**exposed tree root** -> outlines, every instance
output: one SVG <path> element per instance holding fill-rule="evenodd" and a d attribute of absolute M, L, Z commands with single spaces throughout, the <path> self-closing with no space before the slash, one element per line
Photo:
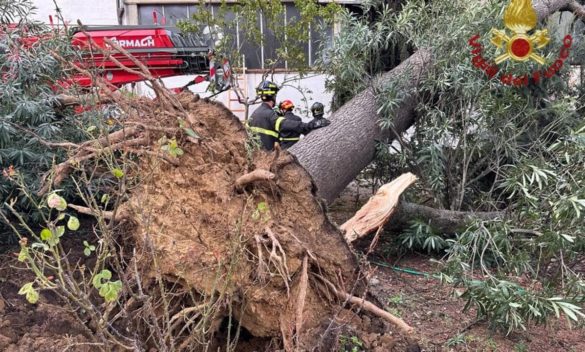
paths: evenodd
<path fill-rule="evenodd" d="M 114 215 L 112 211 L 99 211 L 99 212 L 93 209 L 86 207 L 72 204 L 68 204 L 68 207 L 82 214 L 94 216 L 98 217 L 102 217 L 105 219 L 109 220 L 113 219 Z M 121 213 L 119 216 L 118 214 L 118 219 L 122 218 Z"/>
<path fill-rule="evenodd" d="M 290 288 L 289 283 L 291 280 L 289 270 L 287 264 L 287 259 L 286 254 L 280 243 L 270 228 L 266 226 L 265 230 L 268 237 L 267 239 L 261 238 L 262 243 L 264 247 L 269 253 L 268 262 L 274 266 L 283 280 L 287 291 L 287 295 L 290 295 Z"/>
<path fill-rule="evenodd" d="M 299 337 L 301 333 L 303 325 L 303 311 L 305 306 L 305 302 L 307 293 L 308 283 L 308 254 L 303 259 L 302 268 L 301 274 L 299 282 L 299 292 L 297 298 L 296 306 L 295 323 L 295 343 L 299 346 Z"/>
<path fill-rule="evenodd" d="M 236 180 L 235 185 L 236 188 L 242 188 L 247 185 L 255 182 L 262 181 L 269 181 L 275 179 L 276 175 L 266 170 L 262 169 L 258 169 L 241 176 Z"/>
<path fill-rule="evenodd" d="M 317 277 L 328 286 L 328 287 L 337 297 L 343 301 L 357 305 L 369 312 L 386 320 L 396 326 L 406 337 L 411 338 L 413 335 L 415 330 L 403 320 L 383 310 L 367 300 L 354 296 L 342 291 L 338 290 L 331 282 L 319 275 L 313 274 Z"/>

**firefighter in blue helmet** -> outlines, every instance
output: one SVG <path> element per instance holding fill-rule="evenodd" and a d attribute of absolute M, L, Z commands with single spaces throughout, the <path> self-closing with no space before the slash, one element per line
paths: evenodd
<path fill-rule="evenodd" d="M 263 102 L 253 113 L 250 118 L 250 127 L 253 132 L 259 135 L 263 148 L 267 150 L 273 150 L 275 143 L 279 142 L 281 132 L 293 132 L 297 134 L 306 134 L 315 129 L 327 126 L 331 123 L 325 119 L 315 119 L 308 123 L 300 121 L 290 120 L 278 115 L 274 109 L 276 100 L 276 96 L 279 90 L 278 86 L 274 83 L 270 81 L 264 81 L 256 88 L 256 92 Z"/>

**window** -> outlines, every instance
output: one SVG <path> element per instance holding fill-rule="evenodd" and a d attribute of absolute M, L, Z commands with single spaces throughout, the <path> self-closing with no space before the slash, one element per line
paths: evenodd
<path fill-rule="evenodd" d="M 179 20 L 184 20 L 190 17 L 189 10 L 189 6 L 179 5 L 163 5 L 163 11 L 166 21 L 166 25 L 176 25 Z"/>
<path fill-rule="evenodd" d="M 225 34 L 234 37 L 235 46 L 240 48 L 239 52 L 245 57 L 245 64 L 248 69 L 260 69 L 265 68 L 277 58 L 276 53 L 280 45 L 273 32 L 268 29 L 266 22 L 262 17 L 261 13 L 257 14 L 257 24 L 263 34 L 263 43 L 259 44 L 250 42 L 242 32 L 238 33 L 236 29 L 230 30 Z M 155 24 L 155 13 L 157 24 L 174 25 L 180 20 L 188 19 L 198 11 L 199 5 L 138 5 L 138 23 L 142 25 L 150 25 Z M 323 31 L 322 22 L 317 18 L 308 30 L 310 34 L 310 41 L 299 43 L 288 42 L 287 44 L 302 48 L 305 53 L 307 65 L 314 65 L 322 47 L 328 45 L 331 41 L 333 33 L 331 26 L 327 26 Z M 282 20 L 284 25 L 294 22 L 300 15 L 293 3 L 286 3 Z M 223 13 L 226 20 L 232 22 L 236 19 L 233 11 L 229 11 L 229 6 L 228 11 Z M 218 16 L 221 12 L 218 4 L 212 4 L 211 9 L 214 16 Z M 288 63 L 280 62 L 275 67 L 279 68 L 286 68 Z"/>
<path fill-rule="evenodd" d="M 155 23 L 155 16 L 156 14 L 157 22 L 160 24 L 163 17 L 163 6 L 139 6 L 139 24 L 150 25 Z"/>

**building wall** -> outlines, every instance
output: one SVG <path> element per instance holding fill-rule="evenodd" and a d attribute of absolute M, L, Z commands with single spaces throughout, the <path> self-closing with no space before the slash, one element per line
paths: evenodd
<path fill-rule="evenodd" d="M 118 24 L 117 13 L 117 0 L 57 0 L 57 3 L 61 10 L 63 17 L 70 23 L 76 23 L 79 18 L 83 24 L 90 25 L 113 25 Z M 55 6 L 53 0 L 32 0 L 37 10 L 34 18 L 45 23 L 49 23 L 49 15 L 52 15 L 56 19 L 56 15 Z"/>

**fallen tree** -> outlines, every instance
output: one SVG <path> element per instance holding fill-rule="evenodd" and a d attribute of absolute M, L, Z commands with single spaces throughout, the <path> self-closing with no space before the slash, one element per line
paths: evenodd
<path fill-rule="evenodd" d="M 45 174 L 37 194 L 43 196 L 48 207 L 61 213 L 53 218 L 47 217 L 44 232 L 39 236 L 30 230 L 28 239 L 12 226 L 21 239 L 21 259 L 38 278 L 27 287 L 33 304 L 38 290 L 53 290 L 88 332 L 88 340 L 107 349 L 201 350 L 235 346 L 240 330 L 255 338 L 264 339 L 288 351 L 318 348 L 326 351 L 335 344 L 338 325 L 347 323 L 337 316 L 355 305 L 399 328 L 410 341 L 417 338 L 412 327 L 366 300 L 366 285 L 356 257 L 338 229 L 330 223 L 321 202 L 315 197 L 315 184 L 293 156 L 286 152 L 267 153 L 252 146 L 242 123 L 223 105 L 203 100 L 189 92 L 174 97 L 138 63 L 139 71 L 131 70 L 150 82 L 157 96 L 155 100 L 107 93 L 107 83 L 98 78 L 96 82 L 122 112 L 116 122 L 98 127 L 93 139 L 79 143 L 47 141 L 31 131 L 26 131 L 48 148 L 67 151 L 67 157 Z M 73 259 L 60 248 L 65 227 L 57 224 L 69 215 L 68 208 L 96 218 L 95 231 L 99 245 L 85 244 L 84 254 L 92 260 Z M 78 198 L 76 204 L 69 204 L 55 192 L 66 180 L 74 180 Z M 26 228 L 26 224 L 11 204 L 5 203 L 7 210 Z M 109 41 L 112 51 L 102 51 L 105 56 L 116 50 L 133 58 L 115 43 Z M 72 232 L 79 228 L 79 220 L 72 220 L 66 224 Z M 78 99 L 63 99 L 63 104 L 75 104 Z M 3 221 L 12 223 L 2 212 Z M 65 65 L 66 60 L 55 54 Z"/>

